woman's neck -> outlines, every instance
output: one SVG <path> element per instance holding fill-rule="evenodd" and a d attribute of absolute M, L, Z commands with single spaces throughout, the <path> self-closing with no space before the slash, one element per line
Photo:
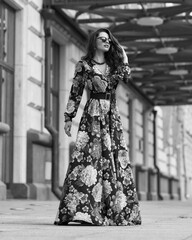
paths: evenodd
<path fill-rule="evenodd" d="M 100 63 L 105 62 L 105 60 L 104 53 L 102 52 L 97 51 L 94 56 L 93 59 L 98 62 Z"/>

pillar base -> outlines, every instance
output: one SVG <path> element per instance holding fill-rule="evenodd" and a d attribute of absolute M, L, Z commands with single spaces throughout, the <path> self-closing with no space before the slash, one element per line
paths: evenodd
<path fill-rule="evenodd" d="M 47 184 L 37 183 L 31 183 L 33 184 L 29 184 L 30 191 L 30 195 L 29 197 L 30 199 L 41 200 L 57 200 L 57 199 L 54 195 L 51 190 L 51 186 Z"/>
<path fill-rule="evenodd" d="M 171 194 L 165 193 L 161 193 L 162 199 L 163 200 L 171 200 L 170 195 Z"/>
<path fill-rule="evenodd" d="M 12 183 L 10 186 L 11 193 L 13 197 L 13 198 L 18 199 L 28 199 L 30 194 L 29 188 L 28 184 L 22 183 Z"/>
<path fill-rule="evenodd" d="M 141 165 L 137 165 L 135 166 L 136 172 L 136 188 L 138 192 L 138 196 L 139 200 L 147 200 L 147 169 L 148 171 L 147 167 Z"/>
<path fill-rule="evenodd" d="M 147 194 L 147 200 L 156 200 L 154 201 L 158 200 L 157 192 L 156 194 L 154 191 L 154 193 L 151 192 Z"/>
<path fill-rule="evenodd" d="M 1 180 L 0 183 L 0 200 L 6 200 L 7 198 L 7 193 L 6 186 Z"/>
<path fill-rule="evenodd" d="M 140 191 L 139 190 L 138 195 L 139 200 L 144 201 L 142 200 L 147 200 L 147 196 L 146 192 L 142 191 Z"/>
<path fill-rule="evenodd" d="M 57 199 L 51 190 L 51 186 L 50 184 L 34 183 L 27 183 L 29 184 L 21 183 L 14 183 L 10 185 L 10 190 L 11 194 L 14 199 L 27 199 L 42 200 L 46 201 L 47 200 L 57 200 Z"/>

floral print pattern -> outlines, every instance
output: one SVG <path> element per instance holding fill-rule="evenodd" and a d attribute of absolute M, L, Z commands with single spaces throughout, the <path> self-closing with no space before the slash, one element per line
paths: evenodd
<path fill-rule="evenodd" d="M 102 99 L 94 99 L 90 98 L 86 103 L 80 123 L 75 146 L 64 184 L 63 191 L 56 220 L 56 224 L 63 225 L 74 221 L 90 223 L 89 224 L 106 226 L 111 225 L 121 225 L 123 226 L 141 224 L 141 219 L 138 200 L 133 178 L 131 166 L 129 159 L 128 152 L 123 134 L 123 129 L 115 99 L 108 100 Z M 75 73 L 65 114 L 65 119 L 71 119 L 75 117 L 79 106 L 85 85 L 86 85 L 91 92 L 108 92 L 114 94 L 119 81 L 129 82 L 130 76 L 130 69 L 127 63 L 119 67 L 116 72 L 110 73 L 109 66 L 105 75 L 98 71 L 93 63 L 80 60 L 77 64 Z"/>

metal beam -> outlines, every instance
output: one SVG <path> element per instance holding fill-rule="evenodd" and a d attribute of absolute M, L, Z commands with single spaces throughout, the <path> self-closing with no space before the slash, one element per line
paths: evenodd
<path fill-rule="evenodd" d="M 67 7 L 68 8 L 74 6 L 79 6 L 96 5 L 101 5 L 105 4 L 108 5 L 112 5 L 127 4 L 136 3 L 140 4 L 141 0 L 96 0 L 98 1 L 94 0 L 51 0 L 51 4 L 57 6 Z M 172 3 L 181 4 L 192 5 L 192 1 L 190 0 L 173 0 L 171 1 Z M 167 3 L 167 0 L 147 0 L 147 3 Z"/>

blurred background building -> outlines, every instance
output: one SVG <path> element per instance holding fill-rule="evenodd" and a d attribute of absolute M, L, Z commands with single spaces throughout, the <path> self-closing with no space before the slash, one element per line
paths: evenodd
<path fill-rule="evenodd" d="M 140 200 L 148 200 L 181 199 L 192 198 L 192 113 L 192 69 L 192 35 L 191 14 L 192 8 L 191 1 L 160 1 L 145 1 L 145 5 L 137 1 L 94 1 L 34 0 L 1 0 L 0 5 L 0 199 L 13 198 L 39 199 L 43 200 L 54 199 L 61 194 L 61 189 L 76 136 L 78 125 L 83 107 L 88 97 L 87 91 L 85 91 L 77 116 L 73 121 L 72 138 L 68 138 L 63 132 L 64 120 L 63 115 L 68 98 L 74 72 L 75 65 L 84 53 L 88 34 L 97 27 L 109 27 L 125 48 L 127 52 L 132 70 L 133 79 L 127 86 L 120 84 L 117 91 L 119 108 L 135 177 L 138 192 Z"/>

